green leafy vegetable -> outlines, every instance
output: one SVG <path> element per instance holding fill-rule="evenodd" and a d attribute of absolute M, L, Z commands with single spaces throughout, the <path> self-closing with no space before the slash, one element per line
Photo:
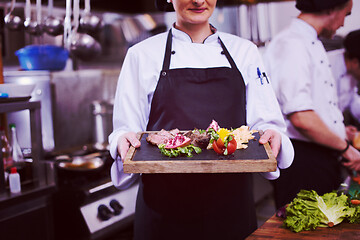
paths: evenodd
<path fill-rule="evenodd" d="M 219 138 L 219 134 L 212 128 L 209 128 L 207 132 L 211 137 L 210 141 L 210 145 L 211 144 Z"/>
<path fill-rule="evenodd" d="M 302 189 L 286 209 L 286 214 L 287 216 L 284 222 L 285 226 L 295 232 L 299 232 L 305 230 L 312 230 L 319 226 L 322 227 L 331 227 L 340 223 L 346 219 L 351 223 L 355 223 L 360 214 L 355 207 L 350 206 L 348 196 L 344 194 L 339 195 L 335 192 L 327 193 L 321 196 L 319 196 L 314 190 L 308 191 Z"/>
<path fill-rule="evenodd" d="M 188 157 L 192 157 L 193 156 L 192 152 L 195 151 L 196 155 L 197 154 L 201 153 L 202 149 L 191 144 L 187 146 L 183 147 L 179 147 L 171 149 L 167 149 L 165 148 L 165 144 L 159 144 L 158 148 L 159 148 L 161 153 L 166 156 L 171 157 L 177 157 L 181 155 L 184 155 Z"/>
<path fill-rule="evenodd" d="M 359 201 L 360 199 L 360 191 L 357 190 L 352 196 L 351 194 L 349 198 L 350 206 L 351 206 L 356 209 L 353 215 L 348 218 L 348 220 L 351 224 L 352 223 L 360 224 L 360 205 L 358 204 L 354 204 L 353 200 L 354 201 Z"/>

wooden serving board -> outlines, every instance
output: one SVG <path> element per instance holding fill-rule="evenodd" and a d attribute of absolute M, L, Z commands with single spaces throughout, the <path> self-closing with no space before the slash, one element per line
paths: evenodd
<path fill-rule="evenodd" d="M 352 224 L 343 222 L 331 228 L 323 227 L 319 227 L 314 230 L 310 231 L 304 231 L 297 233 L 293 232 L 288 229 L 283 227 L 283 223 L 284 219 L 274 215 L 246 239 L 247 240 L 264 239 L 262 240 L 275 239 L 281 239 L 302 240 L 306 239 L 311 240 L 315 239 L 318 240 L 356 240 L 360 240 L 360 224 Z"/>
<path fill-rule="evenodd" d="M 199 154 L 194 153 L 192 157 L 180 156 L 181 157 L 172 158 L 162 155 L 158 147 L 148 143 L 146 140 L 147 135 L 152 132 L 141 132 L 137 134 L 137 136 L 141 143 L 140 147 L 135 149 L 134 146 L 130 148 L 124 161 L 123 167 L 125 173 L 230 173 L 253 172 L 268 172 L 275 171 L 277 166 L 277 162 L 268 143 L 264 145 L 258 143 L 260 135 L 259 133 L 255 133 L 255 139 L 249 141 L 247 149 L 237 149 L 234 154 L 227 156 L 218 155 L 214 150 L 203 149 L 201 153 Z"/>

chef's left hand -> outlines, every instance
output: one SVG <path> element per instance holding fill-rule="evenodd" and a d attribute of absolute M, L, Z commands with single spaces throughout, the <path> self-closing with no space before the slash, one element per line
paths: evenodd
<path fill-rule="evenodd" d="M 260 137 L 259 142 L 259 143 L 264 144 L 268 142 L 275 157 L 276 158 L 280 150 L 281 144 L 281 135 L 277 131 L 270 129 L 269 129 L 264 132 L 264 134 Z"/>

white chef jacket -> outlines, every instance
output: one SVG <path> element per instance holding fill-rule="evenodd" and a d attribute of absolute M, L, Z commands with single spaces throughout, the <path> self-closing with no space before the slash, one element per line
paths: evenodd
<path fill-rule="evenodd" d="M 171 56 L 170 69 L 179 68 L 192 68 L 231 67 L 225 55 L 221 54 L 223 50 L 218 40 L 219 35 L 232 56 L 245 81 L 247 98 L 247 122 L 250 127 L 258 130 L 275 129 L 282 133 L 283 146 L 278 158 L 280 168 L 287 168 L 292 163 L 293 155 L 293 148 L 291 142 L 284 133 L 286 127 L 274 93 L 264 77 L 261 82 L 257 75 L 257 68 L 264 72 L 263 64 L 256 46 L 249 41 L 227 33 L 217 32 L 206 38 L 203 44 L 193 43 L 187 34 L 172 27 L 173 36 L 172 49 L 176 53 Z M 117 143 L 120 136 L 124 133 L 130 131 L 134 132 L 145 131 L 148 123 L 152 99 L 162 68 L 165 51 L 166 41 L 168 33 L 166 32 L 149 38 L 129 48 L 125 58 L 119 78 L 115 96 L 113 116 L 113 132 L 109 135 L 110 151 L 111 155 L 115 160 L 111 172 L 114 185 L 120 188 L 127 186 L 128 181 L 127 174 L 119 174 L 122 170 L 122 165 L 117 155 Z M 271 179 L 279 177 L 279 169 L 275 172 L 263 174 Z M 208 119 L 210 124 L 213 119 Z M 223 103 L 226 104 L 226 98 Z"/>
<path fill-rule="evenodd" d="M 337 90 L 339 101 L 339 107 L 342 112 L 348 109 L 354 117 L 358 120 L 360 120 L 360 97 L 358 93 L 357 82 L 356 78 L 354 78 L 351 74 L 347 73 L 347 69 L 345 63 L 344 55 L 345 49 L 340 49 L 327 52 L 331 66 L 331 67 L 337 86 Z"/>
<path fill-rule="evenodd" d="M 342 113 L 338 107 L 338 100 L 335 81 L 332 75 L 329 61 L 323 45 L 317 36 L 317 32 L 311 25 L 300 19 L 294 18 L 288 28 L 278 34 L 268 45 L 264 53 L 264 62 L 272 83 L 287 125 L 287 133 L 290 138 L 306 141 L 310 141 L 304 136 L 294 127 L 286 116 L 291 113 L 308 110 L 314 110 L 320 117 L 325 124 L 337 135 L 345 139 L 345 129 Z"/>

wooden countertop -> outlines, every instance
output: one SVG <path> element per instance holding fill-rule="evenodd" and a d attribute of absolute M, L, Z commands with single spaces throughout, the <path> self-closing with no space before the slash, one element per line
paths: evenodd
<path fill-rule="evenodd" d="M 274 215 L 245 240 L 264 239 L 289 239 L 294 240 L 313 239 L 320 240 L 324 239 L 331 240 L 345 240 L 349 239 L 353 240 L 360 239 L 360 224 L 341 223 L 331 228 L 325 228 L 319 227 L 312 231 L 304 231 L 297 233 L 295 233 L 290 230 L 283 227 L 283 219 Z"/>

